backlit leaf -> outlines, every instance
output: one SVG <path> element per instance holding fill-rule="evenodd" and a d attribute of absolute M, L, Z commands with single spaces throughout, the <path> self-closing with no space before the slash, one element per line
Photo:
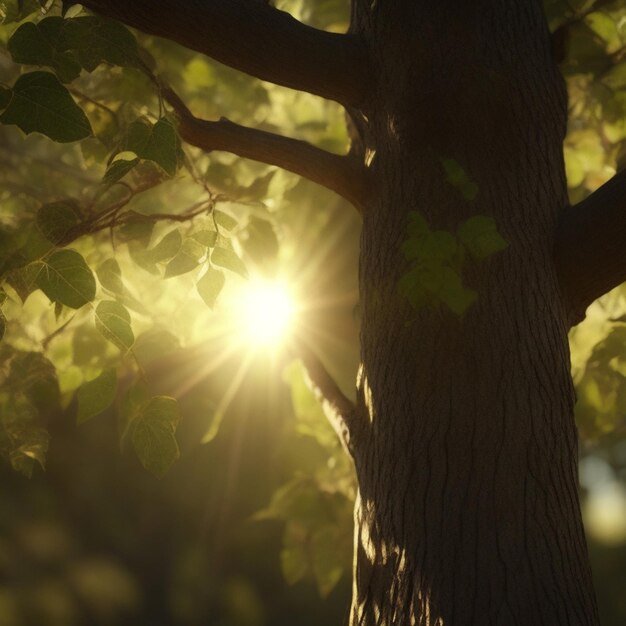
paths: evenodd
<path fill-rule="evenodd" d="M 506 248 L 508 244 L 499 233 L 495 222 L 492 217 L 482 215 L 478 215 L 470 218 L 462 224 L 458 229 L 458 237 L 461 242 L 473 256 L 479 259 L 484 259 Z"/>
<path fill-rule="evenodd" d="M 16 291 L 23 304 L 30 294 L 37 289 L 36 281 L 40 268 L 35 264 L 31 264 L 11 271 L 6 275 L 6 281 Z"/>
<path fill-rule="evenodd" d="M 156 263 L 168 260 L 174 257 L 178 252 L 182 245 L 182 237 L 180 231 L 177 229 L 170 232 L 163 237 L 154 248 L 150 249 L 148 252 L 149 259 L 154 263 Z"/>
<path fill-rule="evenodd" d="M 74 234 L 77 234 L 77 227 L 81 224 L 82 218 L 80 211 L 74 202 L 67 201 L 60 201 L 46 204 L 39 208 L 36 218 L 39 229 L 46 238 L 52 243 L 56 245 L 62 244 Z"/>
<path fill-rule="evenodd" d="M 96 283 L 92 272 L 81 255 L 73 250 L 68 249 L 56 251 L 35 265 L 38 269 L 36 284 L 52 301 L 60 303 L 71 308 L 78 309 L 94 299 L 96 290 Z"/>
<path fill-rule="evenodd" d="M 52 67 L 62 82 L 70 82 L 79 76 L 81 69 L 81 65 L 78 61 L 75 51 L 68 49 L 63 39 L 64 19 L 55 16 L 46 18 L 38 23 L 26 22 L 17 29 L 8 42 L 8 49 L 16 63 Z"/>
<path fill-rule="evenodd" d="M 92 134 L 90 123 L 82 110 L 74 101 L 69 92 L 54 75 L 48 72 L 37 71 L 21 75 L 13 87 L 11 100 L 0 117 L 0 122 L 4 124 L 14 124 L 27 134 L 34 132 L 39 132 L 60 143 L 70 142 L 86 138 Z"/>
<path fill-rule="evenodd" d="M 457 189 L 468 202 L 472 202 L 476 197 L 478 193 L 478 186 L 473 182 L 460 164 L 455 159 L 441 159 L 442 165 L 445 171 L 448 182 Z"/>
<path fill-rule="evenodd" d="M 166 118 L 161 118 L 153 125 L 144 120 L 136 120 L 129 127 L 124 146 L 125 151 L 134 152 L 139 158 L 153 161 L 170 175 L 175 175 L 181 155 L 180 141 L 177 131 L 170 120 Z"/>
<path fill-rule="evenodd" d="M 101 332 L 104 337 L 110 341 L 123 352 L 128 351 L 132 346 L 134 342 L 134 335 L 131 326 L 131 318 L 126 308 L 117 302 L 113 301 L 103 301 L 98 304 L 95 314 L 95 320 L 96 328 Z"/>
<path fill-rule="evenodd" d="M 152 160 L 160 166 L 171 176 L 175 174 L 177 169 L 180 149 L 180 141 L 176 130 L 171 122 L 165 118 L 160 118 L 153 127 L 143 150 L 138 155 L 145 159 Z"/>
<path fill-rule="evenodd" d="M 308 556 L 306 551 L 305 542 L 293 534 L 292 526 L 288 526 L 283 539 L 283 547 L 280 554 L 281 569 L 286 582 L 290 585 L 294 585 L 305 577 L 309 570 Z"/>
<path fill-rule="evenodd" d="M 206 247 L 214 247 L 216 244 L 218 235 L 217 231 L 213 230 L 208 230 L 204 229 L 204 230 L 197 231 L 190 236 L 201 244 Z"/>
<path fill-rule="evenodd" d="M 116 294 L 120 294 L 124 292 L 124 288 L 121 271 L 119 264 L 115 259 L 106 259 L 98 268 L 96 272 L 98 279 L 103 287 L 109 291 Z"/>
<path fill-rule="evenodd" d="M 237 226 L 238 222 L 235 218 L 228 214 L 222 211 L 214 210 L 214 216 L 216 221 L 218 225 L 230 231 L 236 226 Z"/>
<path fill-rule="evenodd" d="M 209 267 L 204 275 L 201 277 L 196 286 L 199 294 L 207 306 L 213 310 L 217 299 L 225 283 L 225 279 L 224 274 L 220 271 Z"/>
<path fill-rule="evenodd" d="M 178 459 L 180 454 L 175 434 L 179 420 L 179 411 L 177 402 L 174 398 L 163 396 L 152 397 L 148 403 L 142 406 L 135 416 L 132 426 L 132 443 L 137 456 L 144 467 L 158 477 L 163 477 L 173 463 Z"/>
<path fill-rule="evenodd" d="M 246 267 L 242 260 L 237 255 L 233 250 L 221 247 L 215 247 L 212 252 L 211 257 L 211 262 L 216 265 L 225 268 L 238 274 L 247 279 L 248 273 Z"/>
<path fill-rule="evenodd" d="M 167 278 L 184 274 L 196 268 L 199 264 L 201 259 L 206 253 L 206 249 L 195 240 L 188 238 L 183 243 L 179 251 L 169 262 L 166 267 L 164 277 Z"/>
<path fill-rule="evenodd" d="M 99 64 L 104 62 L 124 67 L 131 66 L 137 66 L 139 62 L 137 43 L 133 34 L 123 25 L 116 21 L 96 16 L 85 16 L 65 20 L 62 37 L 64 47 L 76 51 L 79 62 L 89 72 L 93 71 Z"/>
<path fill-rule="evenodd" d="M 119 159 L 115 160 L 108 166 L 103 178 L 103 183 L 110 185 L 118 181 L 131 171 L 139 162 L 139 158 L 132 158 L 130 159 Z"/>
<path fill-rule="evenodd" d="M 428 262 L 438 261 L 439 262 L 452 262 L 457 252 L 457 243 L 455 237 L 450 233 L 446 231 L 433 231 L 423 235 L 411 237 L 404 242 L 401 249 L 405 257 L 409 260 L 416 260 Z"/>

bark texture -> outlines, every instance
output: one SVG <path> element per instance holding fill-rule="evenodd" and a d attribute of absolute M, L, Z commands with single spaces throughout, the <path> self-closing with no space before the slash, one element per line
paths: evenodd
<path fill-rule="evenodd" d="M 553 252 L 558 215 L 567 203 L 562 147 L 566 124 L 567 100 L 563 82 L 552 58 L 548 31 L 540 2 L 511 0 L 397 0 L 390 2 L 360 0 L 355 3 L 352 28 L 369 46 L 372 87 L 360 113 L 352 112 L 370 161 L 361 251 L 362 369 L 358 384 L 358 410 L 367 426 L 355 454 L 360 496 L 356 509 L 355 576 L 351 622 L 352 626 L 589 625 L 598 623 L 577 490 L 577 435 L 573 417 L 574 393 L 569 371 L 568 312 L 559 288 Z M 407 235 L 407 213 L 413 209 L 425 214 L 433 227 L 454 231 L 460 222 L 477 213 L 493 216 L 509 247 L 499 255 L 465 271 L 465 281 L 479 293 L 479 301 L 460 319 L 443 310 L 411 311 L 397 293 L 397 281 L 406 269 L 399 247 Z M 440 160 L 455 159 L 479 187 L 477 199 L 470 204 L 447 179 Z"/>

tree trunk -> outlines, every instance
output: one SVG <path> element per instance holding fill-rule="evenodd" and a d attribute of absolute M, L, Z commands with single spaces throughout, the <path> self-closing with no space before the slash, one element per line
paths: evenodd
<path fill-rule="evenodd" d="M 458 626 L 479 624 L 567 626 L 598 624 L 577 489 L 577 435 L 573 417 L 574 393 L 569 371 L 567 310 L 558 286 L 553 257 L 554 236 L 559 213 L 567 204 L 562 148 L 568 104 L 564 84 L 552 58 L 542 5 L 538 0 L 393 0 L 355 1 L 352 30 L 368 42 L 372 72 L 370 91 L 354 117 L 371 160 L 369 185 L 365 201 L 360 275 L 362 311 L 362 360 L 358 408 L 367 427 L 354 452 L 360 495 L 356 510 L 355 575 L 351 625 Z M 406 237 L 408 211 L 421 211 L 433 227 L 454 231 L 460 222 L 475 214 L 492 215 L 509 246 L 505 251 L 464 271 L 464 279 L 480 297 L 462 318 L 432 307 L 413 312 L 398 294 L 397 283 L 406 268 L 399 247 Z M 468 202 L 448 180 L 440 159 L 455 159 L 479 188 L 475 202 Z"/>

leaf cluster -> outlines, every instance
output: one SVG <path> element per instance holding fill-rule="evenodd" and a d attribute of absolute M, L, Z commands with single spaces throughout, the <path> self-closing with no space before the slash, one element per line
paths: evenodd
<path fill-rule="evenodd" d="M 417 212 L 410 212 L 407 238 L 400 247 L 405 259 L 410 262 L 411 267 L 401 278 L 398 285 L 400 292 L 416 310 L 426 306 L 443 306 L 460 316 L 477 300 L 477 292 L 463 285 L 461 272 L 468 256 L 477 261 L 481 261 L 506 248 L 507 244 L 498 231 L 493 217 L 479 215 L 473 216 L 458 226 L 456 235 L 444 230 L 432 230 L 424 217 Z"/>

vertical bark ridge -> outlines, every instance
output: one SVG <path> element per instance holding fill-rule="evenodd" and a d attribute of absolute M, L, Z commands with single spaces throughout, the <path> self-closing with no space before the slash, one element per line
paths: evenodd
<path fill-rule="evenodd" d="M 573 388 L 569 370 L 566 316 L 551 255 L 558 214 L 567 201 L 562 151 L 567 103 L 563 82 L 552 62 L 547 28 L 539 1 L 475 0 L 460 5 L 452 0 L 397 0 L 393 3 L 355 2 L 353 29 L 367 39 L 374 71 L 374 89 L 364 109 L 375 154 L 371 167 L 372 191 L 364 212 L 361 265 L 363 375 L 358 389 L 372 424 L 356 460 L 360 497 L 355 514 L 355 582 L 351 623 L 359 626 L 596 625 L 597 618 L 577 493 L 577 436 L 573 418 Z M 408 310 L 395 285 L 406 268 L 398 248 L 406 237 L 407 214 L 413 209 L 424 214 L 434 228 L 452 230 L 473 214 L 492 215 L 509 246 L 503 253 L 466 269 L 464 278 L 479 294 L 479 300 L 461 320 L 441 309 Z M 440 159 L 454 158 L 480 187 L 476 201 L 469 204 L 447 180 Z"/>

